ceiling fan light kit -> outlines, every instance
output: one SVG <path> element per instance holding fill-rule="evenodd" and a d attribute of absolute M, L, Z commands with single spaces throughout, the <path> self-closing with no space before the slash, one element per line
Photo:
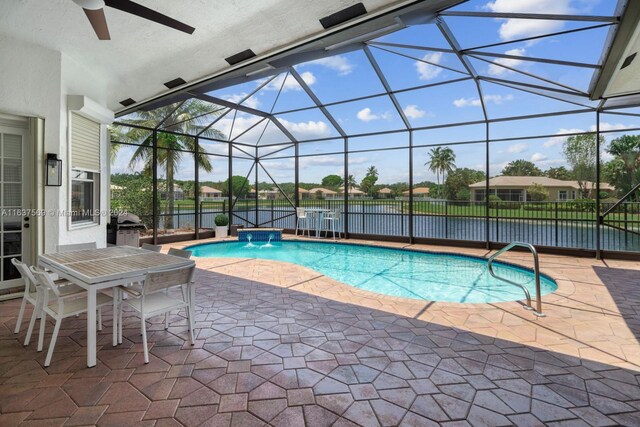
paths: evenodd
<path fill-rule="evenodd" d="M 104 7 L 110 7 L 177 30 L 191 35 L 196 29 L 181 22 L 154 10 L 129 0 L 72 0 L 77 5 L 82 7 L 96 34 L 99 40 L 110 40 L 110 35 L 104 11 Z"/>
<path fill-rule="evenodd" d="M 101 9 L 105 7 L 105 1 L 103 0 L 73 0 L 74 4 L 75 3 L 84 9 L 95 10 Z"/>

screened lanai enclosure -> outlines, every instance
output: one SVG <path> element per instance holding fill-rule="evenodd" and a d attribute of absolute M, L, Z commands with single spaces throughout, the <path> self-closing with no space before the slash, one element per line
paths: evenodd
<path fill-rule="evenodd" d="M 252 62 L 251 57 L 228 72 L 208 80 L 178 87 L 171 95 L 123 112 L 112 127 L 111 207 L 138 214 L 149 227 L 148 238 L 157 241 L 211 237 L 216 215 L 228 214 L 231 223 L 251 227 L 273 227 L 294 231 L 297 207 L 325 207 L 341 209 L 340 228 L 347 237 L 409 242 L 499 246 L 518 239 L 542 247 L 598 254 L 640 251 L 640 98 L 627 94 L 625 72 L 633 72 L 635 53 L 616 50 L 617 40 L 625 37 L 625 2 L 580 3 L 580 7 L 565 7 L 562 0 L 544 12 L 533 1 L 510 8 L 508 1 L 419 2 L 346 33 L 338 34 Z"/>

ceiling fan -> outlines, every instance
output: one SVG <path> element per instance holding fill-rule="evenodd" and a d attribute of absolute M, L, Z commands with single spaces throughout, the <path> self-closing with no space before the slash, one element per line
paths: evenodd
<path fill-rule="evenodd" d="M 192 27 L 151 9 L 129 0 L 73 0 L 73 2 L 82 7 L 96 34 L 99 40 L 111 40 L 104 12 L 104 7 L 111 7 L 169 27 L 186 33 L 191 34 L 196 30 Z"/>

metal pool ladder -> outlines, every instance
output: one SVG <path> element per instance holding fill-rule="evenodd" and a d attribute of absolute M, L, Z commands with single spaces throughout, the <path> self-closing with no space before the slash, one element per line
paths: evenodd
<path fill-rule="evenodd" d="M 519 287 L 524 291 L 527 301 L 526 309 L 533 311 L 536 316 L 541 317 L 545 316 L 542 312 L 542 308 L 540 284 L 539 257 L 537 251 L 534 246 L 528 243 L 514 241 L 494 254 L 488 259 L 488 269 L 490 274 L 495 278 Z M 534 260 L 534 270 L 536 294 L 536 308 L 534 309 L 531 304 L 531 298 L 529 290 L 523 285 L 500 276 L 496 275 L 493 269 L 493 261 L 502 254 L 510 250 L 515 247 L 520 247 L 528 249 L 532 253 Z"/>

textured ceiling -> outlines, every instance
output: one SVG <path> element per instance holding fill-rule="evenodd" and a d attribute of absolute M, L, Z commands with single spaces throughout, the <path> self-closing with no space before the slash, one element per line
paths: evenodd
<path fill-rule="evenodd" d="M 223 70 L 230 66 L 223 59 L 250 47 L 259 56 L 324 32 L 319 19 L 353 5 L 356 0 L 333 0 L 311 1 L 287 0 L 234 0 L 230 1 L 196 0 L 183 1 L 167 0 L 136 0 L 142 4 L 197 28 L 192 36 L 111 8 L 104 8 L 111 35 L 112 41 L 98 41 L 82 10 L 70 0 L 13 0 L 0 2 L 0 35 L 14 38 L 60 51 L 84 65 L 94 75 L 108 82 L 108 106 L 115 110 L 122 108 L 118 101 L 131 97 L 139 102 L 167 90 L 162 83 L 180 76 L 189 82 Z M 370 13 L 410 2 L 383 0 L 361 0 Z"/>

